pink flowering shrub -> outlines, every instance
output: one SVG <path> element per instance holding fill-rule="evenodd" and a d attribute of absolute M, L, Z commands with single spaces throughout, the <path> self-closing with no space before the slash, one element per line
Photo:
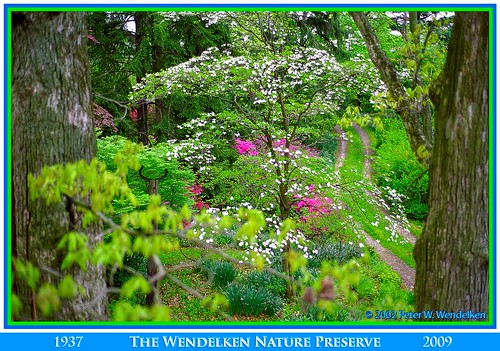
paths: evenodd
<path fill-rule="evenodd" d="M 324 214 L 328 214 L 332 209 L 332 201 L 329 197 L 325 197 L 316 196 L 312 198 L 304 198 L 298 202 L 295 206 L 298 210 L 302 209 L 302 208 L 306 209 L 308 213 L 312 213 L 320 215 Z"/>
<path fill-rule="evenodd" d="M 335 207 L 331 198 L 324 196 L 317 195 L 313 197 L 304 197 L 299 201 L 293 205 L 293 206 L 297 212 L 302 213 L 302 216 L 300 217 L 300 221 L 305 222 L 312 218 L 317 218 L 325 215 L 329 215 Z"/>
<path fill-rule="evenodd" d="M 190 192 L 195 195 L 201 195 L 201 194 L 203 190 L 202 186 L 198 184 L 194 184 L 193 186 L 188 187 L 189 192 Z"/>
<path fill-rule="evenodd" d="M 291 154 L 295 154 L 297 151 L 301 151 L 301 152 L 309 157 L 316 157 L 320 156 L 318 151 L 304 145 L 299 141 L 297 140 L 293 140 L 290 145 L 289 148 L 288 148 Z M 281 149 L 285 148 L 286 144 L 286 139 L 280 139 L 278 140 L 273 142 L 273 148 L 276 149 Z"/>
<path fill-rule="evenodd" d="M 256 156 L 258 154 L 257 147 L 253 142 L 237 138 L 233 141 L 235 141 L 235 148 L 238 152 L 239 154 L 244 155 Z"/>
<path fill-rule="evenodd" d="M 203 201 L 199 196 L 201 195 L 203 191 L 203 187 L 202 186 L 198 184 L 194 184 L 194 185 L 187 188 L 189 192 L 193 194 L 193 200 L 195 201 L 194 206 L 197 210 L 201 210 L 204 208 L 209 208 L 209 206 L 205 203 Z"/>
<path fill-rule="evenodd" d="M 258 139 L 254 141 L 245 140 L 238 138 L 234 138 L 235 145 L 234 147 L 240 155 L 245 155 L 256 156 L 264 147 L 263 141 Z M 294 140 L 290 145 L 288 149 L 289 154 L 291 158 L 295 158 L 297 156 L 296 152 L 298 151 L 302 152 L 303 155 L 307 155 L 309 157 L 319 157 L 319 152 L 311 148 L 307 147 L 300 143 L 300 141 Z M 278 151 L 282 154 L 286 146 L 286 139 L 282 138 L 273 142 L 273 149 Z"/>

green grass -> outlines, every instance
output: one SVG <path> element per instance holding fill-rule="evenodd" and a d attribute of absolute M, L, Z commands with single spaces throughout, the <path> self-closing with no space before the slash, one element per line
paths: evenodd
<path fill-rule="evenodd" d="M 423 228 L 424 224 L 422 222 L 413 220 L 409 220 L 409 229 L 411 233 L 415 236 L 420 236 L 423 230 Z"/>

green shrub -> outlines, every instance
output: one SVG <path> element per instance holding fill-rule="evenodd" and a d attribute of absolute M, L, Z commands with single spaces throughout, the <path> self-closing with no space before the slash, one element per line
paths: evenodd
<path fill-rule="evenodd" d="M 229 313 L 233 315 L 248 316 L 257 316 L 263 313 L 269 316 L 273 316 L 283 307 L 283 300 L 279 297 L 276 296 L 264 288 L 257 289 L 251 286 L 237 283 L 230 283 L 226 290 L 226 297 L 229 303 Z"/>
<path fill-rule="evenodd" d="M 429 182 L 428 175 L 423 167 L 419 163 L 410 147 L 403 124 L 399 119 L 386 119 L 384 122 L 384 130 L 376 133 L 379 143 L 373 165 L 375 183 L 382 189 L 386 201 L 390 205 L 394 197 L 393 189 L 397 193 L 405 196 L 403 200 L 403 204 L 406 215 L 411 219 L 420 220 L 424 220 L 427 213 L 428 187 Z"/>
<path fill-rule="evenodd" d="M 188 170 L 181 170 L 176 160 L 166 161 L 166 154 L 173 149 L 169 144 L 158 144 L 152 147 L 142 149 L 137 156 L 143 168 L 143 175 L 150 178 L 156 178 L 162 176 L 165 170 L 169 171 L 167 177 L 158 183 L 158 194 L 160 195 L 162 202 L 170 206 L 175 209 L 180 209 L 183 205 L 192 203 L 187 187 L 192 185 L 194 180 L 194 176 L 192 172 Z M 107 169 L 111 171 L 116 171 L 115 157 L 125 146 L 127 139 L 123 137 L 115 135 L 97 140 L 97 159 L 105 164 Z M 129 170 L 127 177 L 127 183 L 137 198 L 139 203 L 139 207 L 145 206 L 149 201 L 149 197 L 148 182 L 140 177 L 138 171 L 134 170 Z M 115 213 L 119 214 L 129 212 L 135 209 L 128 206 L 123 206 L 116 200 L 114 204 Z"/>
<path fill-rule="evenodd" d="M 237 269 L 229 262 L 222 261 L 206 260 L 202 265 L 202 271 L 207 278 L 211 281 L 214 287 L 223 288 L 227 286 L 230 283 L 237 277 L 238 273 Z"/>
<path fill-rule="evenodd" d="M 385 283 L 390 282 L 397 285 L 401 284 L 401 278 L 397 273 L 393 272 L 390 272 L 386 273 L 382 273 L 378 275 L 378 279 L 380 283 Z"/>
<path fill-rule="evenodd" d="M 257 289 L 266 289 L 274 295 L 284 297 L 286 294 L 286 285 L 284 280 L 268 272 L 264 271 L 250 271 L 245 278 L 245 283 Z"/>
<path fill-rule="evenodd" d="M 400 284 L 395 282 L 391 280 L 380 284 L 378 291 L 378 297 L 374 300 L 374 305 L 379 306 L 384 309 L 395 309 L 399 310 L 400 309 L 404 310 L 409 311 L 413 310 L 414 299 L 413 292 L 402 289 Z"/>

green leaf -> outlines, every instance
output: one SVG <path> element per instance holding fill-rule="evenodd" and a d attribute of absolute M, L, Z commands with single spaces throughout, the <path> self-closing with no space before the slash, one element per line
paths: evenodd
<path fill-rule="evenodd" d="M 140 292 L 146 294 L 150 293 L 151 291 L 151 287 L 147 280 L 144 277 L 140 276 L 134 276 L 125 283 L 122 288 L 121 295 L 122 296 L 126 298 L 130 298 L 135 295 L 136 292 Z"/>
<path fill-rule="evenodd" d="M 163 305 L 155 304 L 154 305 L 150 307 L 150 319 L 153 321 L 168 321 L 171 319 L 170 316 L 170 310 L 167 306 Z"/>
<path fill-rule="evenodd" d="M 59 283 L 58 287 L 58 291 L 61 298 L 70 299 L 74 298 L 76 296 L 77 288 L 76 284 L 73 279 L 71 275 L 66 275 Z"/>
<path fill-rule="evenodd" d="M 16 294 L 12 294 L 11 297 L 11 308 L 13 316 L 16 317 L 21 313 L 22 307 L 23 306 L 21 300 Z"/>
<path fill-rule="evenodd" d="M 43 316 L 47 317 L 54 313 L 58 311 L 61 303 L 59 294 L 57 289 L 52 285 L 45 283 L 40 289 L 36 297 L 36 305 L 38 309 L 39 309 Z"/>
<path fill-rule="evenodd" d="M 219 227 L 222 229 L 228 229 L 232 227 L 234 223 L 234 221 L 232 217 L 228 216 L 223 216 L 220 221 L 219 223 Z"/>
<path fill-rule="evenodd" d="M 35 289 L 39 281 L 40 277 L 40 273 L 38 268 L 32 265 L 32 263 L 30 262 L 23 263 L 22 261 L 15 259 L 14 263 L 16 275 L 22 280 L 24 280 L 30 288 Z"/>
<path fill-rule="evenodd" d="M 307 259 L 301 254 L 295 251 L 290 251 L 287 258 L 290 265 L 291 273 L 293 274 L 298 271 L 298 270 L 306 267 L 307 263 Z"/>

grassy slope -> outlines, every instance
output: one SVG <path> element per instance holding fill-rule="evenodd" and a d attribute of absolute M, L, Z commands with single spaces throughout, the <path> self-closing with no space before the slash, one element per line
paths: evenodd
<path fill-rule="evenodd" d="M 410 266 L 414 268 L 415 264 L 412 253 L 413 249 L 413 245 L 403 240 L 398 236 L 391 236 L 391 232 L 385 228 L 391 225 L 385 216 L 371 198 L 364 191 L 372 186 L 367 180 L 363 179 L 363 165 L 364 157 L 362 153 L 363 146 L 359 138 L 353 129 L 347 131 L 350 136 L 351 143 L 349 143 L 348 150 L 341 173 L 341 181 L 351 185 L 353 189 L 350 195 L 346 195 L 345 202 L 349 204 L 352 211 L 351 215 L 355 223 L 375 240 L 379 240 L 380 244 L 391 251 L 398 257 Z M 416 231 L 413 225 L 413 231 Z"/>

